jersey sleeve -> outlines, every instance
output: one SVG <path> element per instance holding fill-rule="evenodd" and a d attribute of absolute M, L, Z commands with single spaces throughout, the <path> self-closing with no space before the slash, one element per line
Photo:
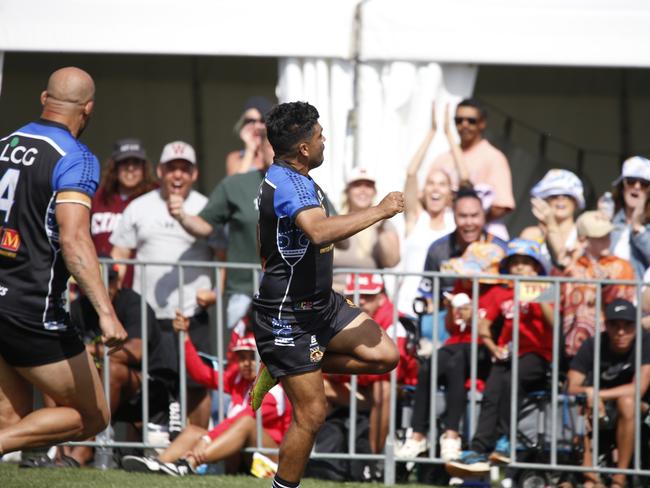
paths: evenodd
<path fill-rule="evenodd" d="M 189 376 L 198 383 L 207 388 L 214 389 L 218 389 L 219 384 L 218 381 L 219 376 L 218 372 L 203 362 L 198 354 L 194 345 L 191 340 L 186 340 L 185 343 L 186 365 Z"/>
<path fill-rule="evenodd" d="M 113 231 L 109 239 L 110 244 L 114 246 L 130 249 L 136 249 L 137 245 L 137 229 L 136 225 L 137 217 L 135 207 L 130 203 L 125 209 L 117 226 Z"/>
<path fill-rule="evenodd" d="M 288 217 L 293 221 L 296 217 L 298 213 L 304 210 L 321 206 L 313 181 L 299 174 L 290 174 L 284 184 L 276 188 L 274 195 L 274 209 L 276 214 L 279 218 L 284 217 Z"/>
<path fill-rule="evenodd" d="M 52 186 L 54 191 L 77 191 L 85 194 L 92 198 L 98 188 L 100 175 L 100 166 L 96 157 L 90 152 L 85 150 L 70 153 L 63 157 L 59 161 L 55 166 L 52 176 Z"/>

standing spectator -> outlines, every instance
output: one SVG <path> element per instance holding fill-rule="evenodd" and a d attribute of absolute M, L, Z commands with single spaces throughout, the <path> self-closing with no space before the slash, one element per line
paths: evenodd
<path fill-rule="evenodd" d="M 514 286 L 509 285 L 492 287 L 481 299 L 480 305 L 483 316 L 479 322 L 479 334 L 494 360 L 485 387 L 477 428 L 470 444 L 470 450 L 461 452 L 459 460 L 446 463 L 447 471 L 454 476 L 465 477 L 489 472 L 488 453 L 494 448 L 489 460 L 499 463 L 509 463 L 510 449 L 509 437 L 510 417 L 518 413 L 510 411 L 510 402 L 512 378 L 511 363 L 514 316 Z M 527 392 L 543 387 L 552 358 L 553 318 L 553 305 L 524 300 L 522 295 L 519 310 L 518 378 L 513 379 L 519 383 L 519 399 Z M 546 274 L 545 264 L 537 242 L 514 238 L 508 245 L 507 255 L 501 262 L 501 273 L 525 277 L 533 277 Z M 503 327 L 496 343 L 492 336 L 491 328 L 497 319 L 503 319 Z"/>
<path fill-rule="evenodd" d="M 582 345 L 573 359 L 568 374 L 568 394 L 575 395 L 585 394 L 587 403 L 585 414 L 589 420 L 587 424 L 591 431 L 596 430 L 616 429 L 615 442 L 617 452 L 617 468 L 624 469 L 629 468 L 633 453 L 636 414 L 635 409 L 636 328 L 637 312 L 633 304 L 626 300 L 616 299 L 607 306 L 605 312 L 605 331 L 601 332 L 600 355 L 600 387 L 598 398 L 594 397 L 594 363 L 595 343 L 594 338 L 587 339 Z M 650 332 L 643 331 L 640 339 L 642 342 L 640 380 L 640 394 L 643 403 L 642 410 L 646 413 L 650 402 Z M 592 467 L 592 451 L 590 435 L 585 435 L 582 466 Z M 626 474 L 613 474 L 611 487 L 622 488 L 626 487 Z M 594 487 L 600 483 L 596 473 L 584 473 L 585 480 L 584 487 Z M 599 421 L 591 418 L 594 401 L 599 401 Z"/>
<path fill-rule="evenodd" d="M 346 239 L 349 245 L 345 248 L 336 247 L 334 251 L 334 267 L 342 267 L 367 268 L 372 270 L 392 267 L 398 264 L 400 258 L 399 239 L 395 226 L 390 222 L 386 220 L 377 223 Z M 344 204 L 342 208 L 342 214 L 350 214 L 365 210 L 372 206 L 377 193 L 375 185 L 376 180 L 366 169 L 358 167 L 354 169 L 347 181 Z M 346 275 L 338 274 L 334 276 L 334 289 L 341 292 L 345 287 Z"/>
<path fill-rule="evenodd" d="M 380 274 L 364 273 L 358 275 L 356 287 L 354 275 L 347 275 L 345 293 L 348 299 L 352 299 L 357 287 L 359 295 L 359 307 L 384 329 L 389 338 L 396 342 L 400 354 L 400 358 L 397 368 L 397 385 L 415 385 L 417 381 L 418 364 L 414 352 L 414 344 L 410 348 L 407 331 L 399 321 L 394 322 L 394 307 L 385 292 L 383 279 Z M 376 454 L 383 452 L 389 426 L 390 402 L 390 372 L 382 375 L 359 375 L 359 386 L 370 388 L 372 400 L 370 409 L 369 432 L 371 453 Z"/>
<path fill-rule="evenodd" d="M 106 164 L 99 188 L 93 199 L 91 215 L 91 233 L 98 256 L 109 256 L 113 245 L 109 241 L 111 233 L 117 226 L 125 208 L 132 200 L 156 187 L 152 169 L 140 140 L 130 138 L 118 140 L 115 144 L 111 157 Z M 129 266 L 121 286 L 128 288 L 132 287 L 133 268 Z"/>
<path fill-rule="evenodd" d="M 257 223 L 258 219 L 257 196 L 259 187 L 263 180 L 266 172 L 272 161 L 265 159 L 260 169 L 230 176 L 221 181 L 212 192 L 206 205 L 197 215 L 187 211 L 181 197 L 173 194 L 168 201 L 168 212 L 182 227 L 186 232 L 196 237 L 207 237 L 224 225 L 228 225 L 227 263 L 258 263 L 257 240 Z M 227 303 L 226 320 L 229 328 L 233 328 L 251 306 L 253 292 L 253 271 L 244 269 L 228 269 L 226 275 L 226 287 Z M 216 293 L 206 290 L 199 290 L 199 296 L 206 305 L 215 303 L 217 299 Z"/>
<path fill-rule="evenodd" d="M 507 238 L 507 231 L 500 219 L 515 208 L 510 167 L 504 154 L 488 142 L 483 136 L 487 123 L 487 112 L 476 99 L 464 99 L 457 105 L 454 120 L 460 139 L 460 145 L 463 166 L 466 168 L 468 181 L 475 187 L 480 187 L 493 193 L 493 199 L 487 215 L 487 221 L 491 227 L 487 230 L 500 237 Z M 452 148 L 449 152 L 441 155 L 434 162 L 432 167 L 445 170 L 451 177 L 453 188 L 460 188 L 463 179 L 462 168 L 456 161 L 459 155 Z M 451 146 L 454 139 L 448 136 Z"/>
<path fill-rule="evenodd" d="M 493 242 L 505 250 L 507 245 L 503 240 L 486 232 L 485 228 L 486 222 L 486 217 L 481 200 L 477 193 L 470 189 L 462 188 L 457 194 L 454 199 L 452 208 L 456 225 L 455 231 L 437 240 L 429 247 L 424 265 L 424 271 L 441 271 L 445 261 L 462 256 L 469 245 L 474 242 Z M 420 283 L 420 293 L 429 299 L 432 297 L 433 281 L 431 277 L 424 277 Z M 450 277 L 440 278 L 440 287 L 441 295 L 445 292 L 451 292 L 455 284 L 456 278 Z"/>
<path fill-rule="evenodd" d="M 450 177 L 444 170 L 433 168 L 428 172 L 423 189 L 418 188 L 417 175 L 428 148 L 436 133 L 435 109 L 432 113 L 432 125 L 424 140 L 409 165 L 404 188 L 405 202 L 403 236 L 402 234 L 401 270 L 408 272 L 420 272 L 431 244 L 440 238 L 454 231 L 455 225 L 451 204 L 453 195 Z M 398 306 L 399 312 L 413 316 L 413 301 L 416 297 L 420 277 L 415 275 L 401 277 L 401 282 Z"/>
<path fill-rule="evenodd" d="M 194 148 L 185 142 L 175 141 L 164 146 L 157 170 L 161 185 L 159 189 L 153 190 L 132 201 L 125 210 L 118 226 L 111 236 L 110 241 L 113 245 L 112 258 L 125 260 L 135 249 L 138 259 L 145 261 L 166 261 L 171 265 L 136 267 L 134 279 L 134 290 L 144 295 L 156 314 L 162 333 L 173 336 L 172 321 L 179 306 L 179 269 L 170 264 L 185 261 L 210 261 L 214 254 L 209 241 L 196 239 L 187 233 L 168 213 L 167 206 L 170 199 L 176 197 L 182 202 L 182 210 L 188 214 L 197 214 L 207 201 L 206 197 L 191 189 L 198 176 Z M 211 287 L 211 272 L 209 268 L 187 267 L 184 271 L 183 302 L 180 307 L 184 315 L 190 317 L 192 328 L 190 332 L 193 341 L 201 351 L 210 352 L 208 313 L 197 305 L 195 298 L 197 290 Z M 188 381 L 188 406 L 189 418 L 192 424 L 207 426 L 210 413 L 210 398 L 206 389 Z M 140 275 L 145 272 L 146 289 L 142 291 Z M 120 277 L 124 271 L 124 267 L 120 266 Z"/>
<path fill-rule="evenodd" d="M 588 211 L 579 216 L 576 224 L 581 251 L 578 251 L 572 263 L 562 270 L 554 273 L 564 276 L 586 279 L 617 280 L 634 280 L 634 272 L 630 262 L 610 254 L 610 236 L 613 226 L 600 211 Z M 572 358 L 585 340 L 595 334 L 595 311 L 596 285 L 578 283 L 567 283 L 562 286 L 562 306 L 564 346 L 566 356 Z M 634 286 L 606 285 L 602 287 L 602 303 L 604 307 L 617 298 L 634 300 Z"/>
<path fill-rule="evenodd" d="M 614 194 L 616 214 L 613 219 L 614 227 L 611 234 L 611 251 L 617 257 L 630 261 L 638 278 L 643 277 L 646 269 L 650 266 L 650 208 L 647 204 L 650 193 L 650 160 L 640 156 L 635 156 L 626 160 L 623 165 L 620 177 L 612 184 L 616 186 Z"/>
<path fill-rule="evenodd" d="M 538 221 L 537 225 L 526 228 L 522 231 L 521 238 L 538 241 L 541 245 L 542 254 L 546 260 L 560 266 L 566 265 L 570 255 L 574 252 L 577 244 L 577 231 L 574 218 L 576 211 L 584 209 L 585 204 L 582 183 L 576 175 L 568 170 L 558 169 L 551 169 L 546 174 L 531 190 L 531 202 L 533 214 Z"/>
<path fill-rule="evenodd" d="M 255 96 L 248 99 L 243 106 L 244 110 L 234 127 L 234 131 L 244 144 L 244 149 L 230 152 L 226 159 L 226 175 L 228 176 L 239 173 L 245 173 L 252 170 L 259 170 L 267 168 L 273 161 L 273 151 L 267 138 L 264 116 L 272 107 L 272 103 L 263 96 Z"/>

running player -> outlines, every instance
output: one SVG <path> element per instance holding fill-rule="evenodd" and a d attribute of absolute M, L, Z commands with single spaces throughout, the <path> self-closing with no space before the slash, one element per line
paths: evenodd
<path fill-rule="evenodd" d="M 91 199 L 98 185 L 99 164 L 95 156 L 77 139 L 87 125 L 94 103 L 94 81 L 85 71 L 69 66 L 54 72 L 40 98 L 43 109 L 40 120 L 25 126 L 0 140 L 0 454 L 18 450 L 89 438 L 105 428 L 109 420 L 109 412 L 98 373 L 77 332 L 70 324 L 63 298 L 69 273 L 74 276 L 97 311 L 104 344 L 110 348 L 120 347 L 128 336 L 116 316 L 107 292 L 100 277 L 99 266 L 89 228 Z M 33 411 L 33 386 L 48 395 L 57 406 Z"/>
<path fill-rule="evenodd" d="M 268 171 L 260 188 L 258 199 L 260 251 L 264 272 L 258 295 L 254 299 L 255 322 L 254 329 L 258 349 L 265 366 L 261 370 L 251 396 L 252 407 L 258 409 L 266 392 L 279 380 L 292 404 L 294 413 L 291 425 L 280 447 L 279 465 L 273 488 L 298 488 L 316 436 L 325 419 L 327 406 L 321 373 L 360 374 L 381 374 L 394 369 L 399 360 L 399 353 L 395 345 L 378 324 L 342 296 L 332 291 L 332 262 L 334 243 L 349 237 L 381 220 L 392 217 L 404 209 L 403 195 L 398 192 L 389 193 L 377 206 L 346 215 L 330 217 L 324 194 L 308 173 L 322 164 L 325 140 L 316 109 L 305 102 L 279 104 L 266 115 L 268 137 L 277 157 Z"/>

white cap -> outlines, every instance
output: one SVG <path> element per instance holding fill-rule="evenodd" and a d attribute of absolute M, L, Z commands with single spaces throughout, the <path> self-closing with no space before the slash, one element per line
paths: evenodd
<path fill-rule="evenodd" d="M 193 164 L 196 164 L 196 157 L 194 148 L 189 144 L 182 141 L 173 141 L 164 146 L 160 159 L 160 164 L 164 164 L 170 161 L 177 160 L 185 160 Z"/>
<path fill-rule="evenodd" d="M 367 181 L 375 184 L 376 180 L 374 176 L 367 168 L 359 167 L 354 167 L 348 176 L 346 183 L 346 185 L 350 185 L 352 183 L 359 181 Z"/>
<path fill-rule="evenodd" d="M 618 185 L 623 179 L 628 177 L 633 178 L 639 178 L 650 182 L 650 160 L 647 159 L 641 156 L 634 156 L 624 161 L 621 175 L 613 182 L 613 186 Z"/>

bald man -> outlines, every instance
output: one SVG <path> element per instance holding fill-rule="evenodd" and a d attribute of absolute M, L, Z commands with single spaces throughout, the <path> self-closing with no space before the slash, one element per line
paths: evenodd
<path fill-rule="evenodd" d="M 127 336 L 115 313 L 99 273 L 99 266 L 89 229 L 90 203 L 99 181 L 99 165 L 95 156 L 77 139 L 88 123 L 94 105 L 94 81 L 85 71 L 70 66 L 54 72 L 40 98 L 43 107 L 41 118 L 0 139 L 0 455 L 17 450 L 51 445 L 64 441 L 86 439 L 104 429 L 109 421 L 109 412 L 98 373 L 64 308 L 64 291 L 71 272 L 90 300 L 98 314 L 104 343 L 110 351 L 119 348 Z M 33 386 L 50 397 L 56 406 L 33 411 Z"/>

